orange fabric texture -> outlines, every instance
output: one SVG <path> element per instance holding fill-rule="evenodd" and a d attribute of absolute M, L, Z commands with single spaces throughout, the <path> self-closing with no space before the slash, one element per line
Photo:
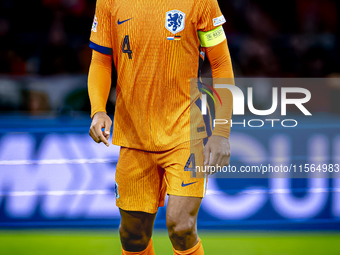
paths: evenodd
<path fill-rule="evenodd" d="M 98 52 L 93 50 L 91 63 L 89 72 L 88 81 L 88 90 L 91 103 L 91 117 L 93 117 L 95 113 L 100 112 L 106 112 L 106 106 L 107 100 L 109 96 L 111 84 L 111 67 L 112 57 L 109 55 L 102 54 Z"/>
<path fill-rule="evenodd" d="M 204 175 L 197 173 L 196 178 L 192 176 L 192 171 L 183 171 L 191 154 L 195 154 L 195 162 L 197 166 L 203 166 L 203 139 L 180 144 L 171 150 L 163 152 L 150 152 L 123 147 L 121 148 L 119 160 L 117 166 L 115 179 L 117 186 L 116 206 L 126 211 L 140 211 L 153 214 L 157 212 L 158 207 L 164 206 L 166 194 L 179 196 L 196 197 L 204 197 L 206 189 L 206 184 L 207 180 Z"/>
<path fill-rule="evenodd" d="M 197 127 L 190 130 L 190 113 L 191 107 L 197 107 L 190 96 L 190 79 L 198 77 L 200 46 L 197 31 L 210 31 L 224 23 L 223 19 L 217 19 L 223 16 L 216 0 L 188 0 L 184 1 L 170 0 L 166 1 L 152 0 L 145 1 L 128 0 L 124 1 L 104 0 L 97 0 L 96 12 L 90 40 L 90 47 L 102 53 L 111 54 L 118 73 L 117 90 L 117 100 L 114 121 L 113 143 L 121 146 L 150 151 L 162 151 L 170 149 L 193 138 L 198 139 L 207 137 L 206 132 L 198 132 L 197 128 L 203 123 L 203 117 L 191 126 Z M 91 100 L 93 112 L 105 107 L 107 95 L 105 91 L 101 99 Z M 97 86 L 106 91 L 97 80 L 96 84 L 89 87 Z M 110 88 L 110 82 L 106 81 L 106 86 Z"/>
<path fill-rule="evenodd" d="M 230 55 L 227 42 L 226 40 L 220 44 L 210 48 L 206 48 L 206 54 L 208 58 L 211 65 L 212 75 L 214 79 L 214 84 L 226 84 L 234 85 L 234 77 Z M 216 125 L 214 129 L 212 134 L 229 138 L 230 132 L 230 126 L 232 113 L 233 103 L 233 99 L 232 94 L 229 90 L 225 89 L 216 89 L 217 93 L 221 96 L 222 106 L 220 103 L 216 103 L 215 116 L 216 119 L 221 119 L 228 120 L 228 124 L 222 125 Z"/>
<path fill-rule="evenodd" d="M 204 255 L 204 252 L 203 247 L 201 243 L 201 242 L 200 238 L 199 241 L 195 246 L 188 250 L 184 251 L 178 251 L 173 248 L 174 254 L 175 255 Z"/>
<path fill-rule="evenodd" d="M 153 242 L 151 238 L 149 242 L 149 243 L 146 249 L 140 252 L 129 252 L 124 250 L 123 247 L 121 248 L 122 252 L 121 254 L 124 255 L 155 255 L 155 253 L 153 247 Z"/>

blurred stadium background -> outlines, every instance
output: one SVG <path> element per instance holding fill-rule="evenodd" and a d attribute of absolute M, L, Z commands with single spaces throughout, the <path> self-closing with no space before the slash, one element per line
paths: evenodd
<path fill-rule="evenodd" d="M 120 245 L 117 230 L 119 223 L 119 212 L 115 206 L 114 191 L 114 177 L 119 148 L 113 146 L 109 148 L 93 143 L 88 135 L 90 105 L 87 94 L 87 74 L 91 57 L 88 41 L 95 8 L 95 0 L 0 0 L 0 241 L 0 254 L 119 254 Z M 259 108 L 269 106 L 272 85 L 262 78 L 323 78 L 322 86 L 311 85 L 312 99 L 309 105 L 313 118 L 288 133 L 281 128 L 254 130 L 236 127 L 232 131 L 232 165 L 271 163 L 278 157 L 285 157 L 288 163 L 340 163 L 340 87 L 339 22 L 340 2 L 333 0 L 287 0 L 283 1 L 245 0 L 218 0 L 227 21 L 225 26 L 236 77 L 242 78 L 256 77 L 257 88 L 254 99 Z M 288 179 L 211 179 L 208 187 L 211 191 L 204 200 L 199 216 L 199 225 L 207 254 L 340 254 L 340 179 Z M 154 237 L 157 254 L 171 254 L 171 247 L 165 233 L 165 208 L 160 208 L 155 225 L 157 231 Z M 113 117 L 115 101 L 115 72 L 113 72 L 113 83 L 107 109 Z M 203 77 L 210 77 L 209 63 L 205 63 Z M 290 116 L 302 117 L 291 109 Z"/>

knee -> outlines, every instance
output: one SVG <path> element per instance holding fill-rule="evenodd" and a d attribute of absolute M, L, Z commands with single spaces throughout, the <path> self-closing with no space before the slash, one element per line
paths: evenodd
<path fill-rule="evenodd" d="M 137 252 L 145 250 L 147 247 L 151 238 L 152 237 L 148 235 L 137 226 L 124 226 L 120 225 L 119 228 L 119 232 L 122 245 L 125 251 Z"/>
<path fill-rule="evenodd" d="M 167 224 L 168 232 L 169 236 L 172 241 L 180 244 L 184 244 L 192 238 L 197 235 L 196 225 L 196 221 L 195 220 L 190 218 L 191 219 L 183 220 L 174 220 L 168 219 Z"/>

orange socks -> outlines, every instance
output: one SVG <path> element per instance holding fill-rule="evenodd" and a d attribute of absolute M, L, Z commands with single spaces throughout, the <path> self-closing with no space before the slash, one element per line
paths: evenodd
<path fill-rule="evenodd" d="M 138 252 L 131 252 L 125 251 L 122 247 L 122 255 L 155 255 L 155 252 L 154 252 L 152 239 L 150 239 L 149 243 L 146 249 L 142 251 Z"/>
<path fill-rule="evenodd" d="M 200 238 L 199 241 L 195 246 L 188 250 L 184 251 L 176 251 L 173 247 L 174 255 L 204 255 L 204 252 L 203 247 L 201 243 L 201 242 Z"/>

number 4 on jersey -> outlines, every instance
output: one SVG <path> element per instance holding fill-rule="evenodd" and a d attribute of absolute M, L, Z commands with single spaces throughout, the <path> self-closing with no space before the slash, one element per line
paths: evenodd
<path fill-rule="evenodd" d="M 122 51 L 123 53 L 127 53 L 129 57 L 129 59 L 132 59 L 132 50 L 130 48 L 129 37 L 130 36 L 126 35 L 123 42 Z"/>
<path fill-rule="evenodd" d="M 192 177 L 196 177 L 196 167 L 195 158 L 195 154 L 192 153 L 189 158 L 184 168 L 184 171 L 188 171 L 192 172 Z M 189 166 L 192 165 L 191 167 Z"/>

